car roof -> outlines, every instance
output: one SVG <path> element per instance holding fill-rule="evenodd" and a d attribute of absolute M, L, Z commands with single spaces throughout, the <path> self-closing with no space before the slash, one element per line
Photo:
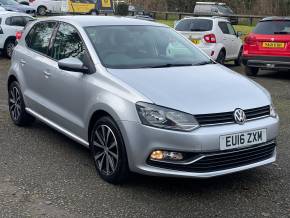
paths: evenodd
<path fill-rule="evenodd" d="M 53 20 L 67 22 L 73 22 L 83 27 L 94 26 L 108 26 L 113 25 L 111 26 L 120 25 L 134 25 L 139 26 L 137 25 L 144 26 L 161 26 L 166 27 L 166 25 L 149 21 L 138 19 L 124 17 L 110 16 L 103 16 L 83 15 L 76 15 L 74 16 L 62 16 L 50 17 L 42 19 L 38 19 L 43 21 L 48 20 Z"/>
<path fill-rule="evenodd" d="M 0 11 L 0 17 L 1 15 L 4 16 L 2 15 L 7 16 L 27 16 L 31 17 L 29 14 L 17 12 L 5 11 Z"/>
<path fill-rule="evenodd" d="M 290 21 L 290 17 L 275 16 L 271 17 L 267 17 L 261 20 L 264 21 L 273 21 L 277 20 L 286 21 Z"/>
<path fill-rule="evenodd" d="M 228 20 L 222 17 L 216 16 L 212 16 L 214 17 L 185 17 L 181 20 L 192 19 L 200 19 L 215 20 L 219 20 L 227 22 L 230 22 Z"/>

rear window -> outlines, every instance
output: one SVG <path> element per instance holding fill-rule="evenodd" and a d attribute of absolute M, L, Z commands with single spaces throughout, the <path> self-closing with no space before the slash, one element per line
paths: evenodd
<path fill-rule="evenodd" d="M 254 33 L 259 34 L 270 34 L 268 35 L 277 34 L 290 34 L 290 21 L 286 21 L 277 20 L 273 21 L 263 21 L 259 22 L 253 31 Z"/>
<path fill-rule="evenodd" d="M 212 20 L 204 19 L 186 19 L 181 21 L 177 24 L 176 29 L 178 31 L 198 31 L 202 32 L 204 31 L 208 31 L 212 30 L 213 25 L 213 21 Z"/>

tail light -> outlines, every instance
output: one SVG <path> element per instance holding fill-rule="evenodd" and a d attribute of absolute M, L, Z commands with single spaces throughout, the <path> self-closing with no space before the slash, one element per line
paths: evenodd
<path fill-rule="evenodd" d="M 16 41 L 19 41 L 20 40 L 22 36 L 22 32 L 21 31 L 17 31 L 16 34 Z"/>
<path fill-rule="evenodd" d="M 208 43 L 216 43 L 216 36 L 213 34 L 209 34 L 204 36 L 204 40 Z"/>
<path fill-rule="evenodd" d="M 248 35 L 245 39 L 245 43 L 249 45 L 256 45 L 257 44 L 257 40 L 255 36 L 253 35 Z"/>

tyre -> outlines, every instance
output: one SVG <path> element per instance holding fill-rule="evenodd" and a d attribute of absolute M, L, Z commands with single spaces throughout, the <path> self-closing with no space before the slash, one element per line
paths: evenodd
<path fill-rule="evenodd" d="M 10 39 L 5 43 L 4 48 L 4 54 L 7 58 L 11 59 L 13 52 L 13 51 L 15 47 L 15 41 L 14 39 Z"/>
<path fill-rule="evenodd" d="M 11 118 L 14 123 L 15 124 L 19 126 L 26 126 L 32 124 L 34 121 L 36 119 L 29 114 L 28 114 L 25 109 L 25 105 L 22 93 L 19 85 L 18 82 L 15 81 L 10 84 L 8 92 L 8 100 L 9 110 Z"/>
<path fill-rule="evenodd" d="M 254 67 L 250 67 L 246 66 L 245 68 L 245 72 L 247 76 L 257 76 L 259 69 L 260 68 Z"/>
<path fill-rule="evenodd" d="M 90 146 L 96 169 L 101 178 L 109 183 L 114 184 L 121 184 L 125 182 L 129 175 L 129 170 L 126 151 L 125 147 L 120 130 L 112 119 L 112 118 L 106 116 L 101 118 L 97 120 L 92 129 L 90 142 Z"/>
<path fill-rule="evenodd" d="M 42 6 L 39 6 L 37 10 L 37 13 L 41 16 L 45 16 L 46 14 L 46 9 L 47 11 L 46 7 Z"/>
<path fill-rule="evenodd" d="M 234 62 L 235 64 L 235 66 L 241 66 L 242 60 L 242 49 L 240 49 L 238 57 Z"/>
<path fill-rule="evenodd" d="M 225 50 L 221 50 L 219 53 L 216 61 L 221 64 L 223 65 L 225 61 L 226 57 L 226 53 Z"/>

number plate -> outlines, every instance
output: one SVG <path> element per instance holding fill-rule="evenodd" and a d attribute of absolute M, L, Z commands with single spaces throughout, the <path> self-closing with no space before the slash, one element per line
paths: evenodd
<path fill-rule="evenodd" d="M 285 43 L 275 42 L 263 42 L 262 46 L 265 48 L 284 48 L 285 47 Z"/>
<path fill-rule="evenodd" d="M 247 132 L 234 134 L 222 136 L 220 136 L 220 149 L 223 150 L 233 149 L 243 147 L 259 144 L 264 143 L 267 141 L 267 133 L 266 129 L 260 129 L 262 130 L 258 130 Z"/>
<path fill-rule="evenodd" d="M 200 40 L 196 39 L 191 39 L 192 43 L 196 44 L 200 44 Z"/>

